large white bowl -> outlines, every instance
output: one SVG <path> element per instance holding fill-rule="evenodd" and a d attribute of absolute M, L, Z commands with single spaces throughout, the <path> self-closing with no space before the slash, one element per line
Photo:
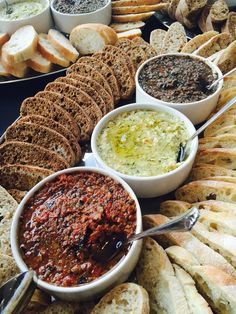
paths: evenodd
<path fill-rule="evenodd" d="M 153 97 L 147 93 L 142 88 L 139 83 L 139 77 L 140 73 L 145 65 L 151 61 L 159 58 L 164 55 L 160 55 L 149 59 L 140 66 L 136 74 L 135 80 L 136 86 L 136 103 L 143 103 L 160 104 L 171 107 L 181 112 L 187 116 L 191 120 L 194 125 L 198 124 L 206 120 L 207 118 L 216 106 L 223 84 L 223 79 L 218 84 L 216 91 L 203 100 L 187 103 L 180 103 L 166 102 Z M 209 61 L 204 58 L 185 53 L 174 53 L 166 55 L 180 55 L 185 56 L 183 55 L 189 56 L 192 58 L 198 59 L 204 62 L 209 65 L 213 72 L 217 74 L 217 77 L 221 77 L 222 73 L 218 67 L 213 63 Z"/>
<path fill-rule="evenodd" d="M 107 25 L 109 25 L 111 21 L 112 8 L 111 4 L 111 0 L 107 0 L 107 4 L 103 7 L 93 12 L 81 14 L 76 14 L 62 13 L 58 11 L 54 8 L 54 4 L 55 0 L 52 0 L 51 5 L 52 14 L 54 21 L 56 27 L 61 31 L 65 33 L 70 33 L 72 29 L 78 25 L 88 23 L 99 23 Z"/>
<path fill-rule="evenodd" d="M 125 257 L 118 262 L 112 269 L 96 280 L 89 283 L 80 285 L 76 287 L 61 287 L 46 283 L 34 276 L 34 280 L 38 287 L 52 295 L 66 301 L 77 301 L 77 302 L 89 300 L 98 297 L 109 289 L 116 285 L 125 281 L 133 270 L 138 260 L 141 251 L 142 241 L 134 241 Z M 85 167 L 76 167 L 63 170 L 51 175 L 40 182 L 36 186 L 30 190 L 19 205 L 14 215 L 11 230 L 11 245 L 13 256 L 20 270 L 23 272 L 28 270 L 27 266 L 23 261 L 19 247 L 18 238 L 19 220 L 26 204 L 29 199 L 48 182 L 54 180 L 58 175 L 66 173 L 66 174 L 84 171 L 89 171 L 103 174 L 112 178 L 121 184 L 124 188 L 135 201 L 137 212 L 136 217 L 136 233 L 141 232 L 142 230 L 142 219 L 141 210 L 137 199 L 134 193 L 127 183 L 113 173 L 95 168 Z"/>
<path fill-rule="evenodd" d="M 41 0 L 41 1 L 45 6 L 44 10 L 38 14 L 27 18 L 10 21 L 0 19 L 0 31 L 4 33 L 12 34 L 21 27 L 28 25 L 32 25 L 38 33 L 47 33 L 50 28 L 51 28 L 52 24 L 52 20 L 50 8 L 50 1 L 48 0 Z M 21 2 L 21 0 L 8 0 L 9 4 L 17 2 Z M 5 9 L 5 5 L 4 1 L 0 1 L 0 8 L 4 7 Z"/>
<path fill-rule="evenodd" d="M 121 107 L 109 113 L 102 118 L 94 129 L 91 140 L 91 148 L 98 166 L 110 171 L 124 179 L 132 188 L 138 197 L 146 198 L 157 197 L 168 193 L 179 187 L 187 178 L 191 170 L 198 148 L 198 139 L 196 138 L 192 141 L 188 158 L 176 169 L 165 174 L 156 176 L 143 177 L 128 175 L 124 174 L 115 170 L 107 165 L 100 157 L 97 147 L 97 138 L 103 128 L 109 121 L 114 119 L 115 117 L 123 112 L 127 112 L 138 109 L 148 109 L 166 112 L 179 118 L 183 121 L 190 135 L 192 135 L 196 131 L 190 120 L 184 115 L 178 111 L 172 108 L 158 104 L 136 104 L 136 103 Z"/>

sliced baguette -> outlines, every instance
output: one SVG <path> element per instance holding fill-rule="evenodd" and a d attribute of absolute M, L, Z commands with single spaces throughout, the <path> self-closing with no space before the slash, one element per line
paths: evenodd
<path fill-rule="evenodd" d="M 11 75 L 4 67 L 2 63 L 1 64 L 1 59 L 0 62 L 0 78 L 2 76 L 7 77 Z"/>
<path fill-rule="evenodd" d="M 0 49 L 10 38 L 9 34 L 0 32 Z"/>
<path fill-rule="evenodd" d="M 228 16 L 227 21 L 225 23 L 222 28 L 222 32 L 224 32 L 228 33 L 231 37 L 232 40 L 235 40 L 236 38 L 236 26 L 235 28 L 236 22 L 236 12 L 233 11 L 228 14 Z"/>
<path fill-rule="evenodd" d="M 222 53 L 217 59 L 214 63 L 219 67 L 222 72 L 222 73 L 226 73 L 236 67 L 236 40 L 234 40 Z M 235 27 L 236 29 L 236 26 Z"/>
<path fill-rule="evenodd" d="M 198 164 L 195 164 L 195 165 L 190 174 L 190 180 L 192 181 L 197 180 L 201 180 L 209 177 L 220 176 L 227 176 L 236 177 L 236 171 L 227 169 L 226 168 L 214 165 L 202 163 Z"/>
<path fill-rule="evenodd" d="M 221 127 L 223 128 L 216 129 L 212 132 L 211 133 L 211 137 L 218 137 L 220 135 L 236 135 L 236 125 L 230 125 L 232 126 Z"/>
<path fill-rule="evenodd" d="M 74 62 L 78 59 L 79 55 L 78 51 L 74 48 L 70 42 L 63 34 L 58 31 L 54 29 L 50 29 L 48 32 L 48 39 L 54 47 L 56 49 L 68 60 L 72 62 Z"/>
<path fill-rule="evenodd" d="M 222 134 L 224 135 L 220 135 L 213 137 L 205 137 L 199 140 L 199 148 L 200 150 L 204 150 L 214 148 L 223 148 L 227 149 L 227 148 L 231 149 L 235 149 L 236 147 L 236 135 L 230 134 Z"/>
<path fill-rule="evenodd" d="M 211 137 L 211 134 L 217 130 L 218 130 L 221 128 L 228 126 L 232 126 L 236 124 L 236 115 L 228 113 L 225 113 L 209 126 L 205 129 L 204 134 L 205 137 Z"/>
<path fill-rule="evenodd" d="M 210 31 L 214 31 L 214 27 L 211 16 L 210 11 L 211 7 L 210 5 L 206 5 L 201 13 L 200 18 L 198 20 L 198 25 L 202 32 L 204 33 Z"/>
<path fill-rule="evenodd" d="M 57 64 L 63 67 L 67 67 L 70 65 L 70 61 L 67 59 L 56 49 L 54 47 L 50 42 L 48 39 L 48 36 L 45 34 L 41 34 L 39 35 L 38 48 L 39 52 L 43 55 L 42 56 L 49 60 L 51 62 L 55 64 Z"/>
<path fill-rule="evenodd" d="M 149 297 L 147 291 L 142 287 L 134 283 L 125 283 L 115 287 L 106 294 L 102 298 L 96 306 L 92 310 L 91 314 L 105 314 L 116 313 L 123 314 L 128 313 L 143 314 L 147 314 L 150 312 L 149 307 Z"/>
<path fill-rule="evenodd" d="M 156 29 L 152 31 L 150 35 L 150 43 L 152 47 L 156 50 L 157 54 L 157 55 L 162 53 L 163 45 L 165 37 L 167 33 L 165 30 L 161 29 Z"/>
<path fill-rule="evenodd" d="M 140 21 L 136 22 L 120 23 L 113 23 L 109 25 L 112 29 L 113 29 L 118 33 L 128 31 L 134 29 L 142 28 L 145 24 L 144 22 Z M 118 2 L 117 0 L 116 2 Z"/>
<path fill-rule="evenodd" d="M 52 65 L 52 64 L 49 60 L 45 58 L 37 51 L 36 51 L 32 57 L 26 61 L 27 66 L 28 66 L 32 69 L 38 72 L 42 73 L 46 73 L 50 72 Z"/>
<path fill-rule="evenodd" d="M 1 63 L 5 70 L 6 71 L 10 74 L 16 77 L 21 78 L 25 77 L 27 73 L 28 68 L 26 62 L 24 61 L 17 63 L 11 63 L 7 61 L 6 57 L 4 52 L 2 52 L 1 59 Z"/>
<path fill-rule="evenodd" d="M 219 33 L 215 31 L 209 31 L 202 34 L 196 36 L 185 44 L 181 51 L 181 52 L 186 53 L 192 53 L 205 43 L 210 39 Z"/>
<path fill-rule="evenodd" d="M 173 22 L 175 23 L 172 23 L 167 33 L 163 42 L 163 46 L 162 53 L 171 53 L 180 52 L 184 46 L 187 42 L 187 39 L 185 31 L 183 26 L 178 22 Z"/>
<path fill-rule="evenodd" d="M 197 155 L 196 160 L 196 164 L 201 163 L 214 165 L 225 168 L 231 170 L 235 170 L 236 168 L 236 149 L 222 148 L 210 148 L 208 149 L 200 150 Z"/>
<path fill-rule="evenodd" d="M 126 38 L 131 39 L 135 38 L 136 37 L 140 37 L 142 36 L 142 32 L 139 28 L 137 29 L 133 29 L 131 30 L 118 33 L 118 39 Z"/>
<path fill-rule="evenodd" d="M 194 181 L 189 183 L 178 189 L 175 193 L 176 199 L 187 202 L 191 203 L 208 200 L 217 200 L 229 202 L 234 203 L 236 202 L 236 184 L 232 183 L 212 181 L 208 180 L 201 180 L 199 181 Z"/>
<path fill-rule="evenodd" d="M 220 23 L 226 20 L 228 16 L 229 12 L 229 9 L 227 3 L 224 1 L 226 0 L 217 0 L 212 4 L 210 12 L 212 21 L 214 23 Z"/>
<path fill-rule="evenodd" d="M 113 22 L 122 23 L 132 22 L 145 21 L 151 17 L 155 12 L 156 11 L 150 11 L 152 12 L 140 13 L 134 14 L 116 15 L 112 15 L 112 20 Z"/>
<path fill-rule="evenodd" d="M 0 168 L 0 185 L 7 189 L 18 189 L 22 191 L 28 191 L 43 179 L 53 173 L 53 171 L 46 169 L 34 166 L 15 164 L 11 165 L 5 165 L 1 167 Z"/>
<path fill-rule="evenodd" d="M 129 6 L 115 7 L 113 6 L 112 10 L 112 14 L 117 15 L 133 14 L 149 12 L 163 10 L 161 9 L 166 9 L 166 3 L 157 3 L 159 4 L 148 5 L 150 4 L 146 5 Z"/>
<path fill-rule="evenodd" d="M 157 244 L 154 240 L 150 238 L 145 238 L 142 253 L 138 263 L 137 269 L 136 271 L 138 283 L 142 286 L 148 291 L 150 299 L 150 309 L 151 313 L 158 313 L 177 314 L 188 313 L 188 307 L 183 290 L 177 278 L 175 277 L 173 268 L 165 252 L 162 247 Z"/>
<path fill-rule="evenodd" d="M 5 43 L 2 48 L 2 52 L 5 56 L 6 60 L 11 64 L 14 63 L 18 63 L 26 60 L 32 57 L 36 50 L 38 41 L 38 36 L 33 26 L 29 25 L 20 28 L 11 36 L 10 40 Z"/>
<path fill-rule="evenodd" d="M 113 8 L 118 7 L 134 6 L 149 5 L 153 5 L 157 4 L 161 2 L 161 0 L 130 0 L 115 0 L 117 1 L 112 1 L 112 6 Z"/>

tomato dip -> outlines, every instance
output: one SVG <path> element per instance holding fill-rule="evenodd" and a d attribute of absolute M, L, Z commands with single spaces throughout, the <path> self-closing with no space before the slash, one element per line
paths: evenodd
<path fill-rule="evenodd" d="M 135 202 L 121 184 L 109 177 L 98 173 L 85 171 L 59 175 L 56 179 L 47 183 L 29 199 L 20 218 L 19 237 L 19 243 L 23 259 L 27 266 L 35 271 L 39 279 L 58 286 L 69 287 L 93 281 L 108 271 L 127 253 L 127 248 L 108 263 L 102 264 L 93 259 L 93 252 L 110 234 L 123 232 L 128 237 L 134 233 L 136 228 L 136 206 Z"/>

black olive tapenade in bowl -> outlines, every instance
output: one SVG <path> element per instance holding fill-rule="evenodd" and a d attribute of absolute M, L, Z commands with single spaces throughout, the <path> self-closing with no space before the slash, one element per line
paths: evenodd
<path fill-rule="evenodd" d="M 220 69 L 213 63 L 201 57 L 189 54 L 177 53 L 173 54 L 166 54 L 151 58 L 141 65 L 136 74 L 136 103 L 148 102 L 154 104 L 161 104 L 166 105 L 178 110 L 183 113 L 195 124 L 203 122 L 209 115 L 216 106 L 222 87 L 224 81 L 220 81 L 217 86 L 208 91 L 207 85 L 209 85 L 222 75 Z"/>

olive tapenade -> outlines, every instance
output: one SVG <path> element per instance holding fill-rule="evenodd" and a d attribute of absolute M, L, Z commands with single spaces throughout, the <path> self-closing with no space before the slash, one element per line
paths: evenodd
<path fill-rule="evenodd" d="M 68 287 L 90 282 L 98 278 L 112 268 L 127 252 L 127 248 L 106 264 L 102 264 L 93 259 L 93 254 L 110 234 L 121 233 L 128 237 L 134 233 L 136 228 L 136 206 L 135 202 L 121 184 L 109 177 L 95 172 L 79 172 L 59 175 L 54 181 L 49 182 L 31 198 L 26 205 L 20 219 L 19 243 L 23 259 L 27 266 L 35 271 L 40 279 L 49 283 L 60 286 Z"/>
<path fill-rule="evenodd" d="M 215 91 L 215 89 L 208 90 L 207 85 L 211 84 L 216 78 L 211 68 L 203 61 L 190 56 L 176 55 L 163 55 L 148 62 L 142 69 L 139 76 L 139 83 L 145 92 L 153 97 L 166 102 L 179 103 L 187 103 L 201 100 L 207 97 Z"/>

